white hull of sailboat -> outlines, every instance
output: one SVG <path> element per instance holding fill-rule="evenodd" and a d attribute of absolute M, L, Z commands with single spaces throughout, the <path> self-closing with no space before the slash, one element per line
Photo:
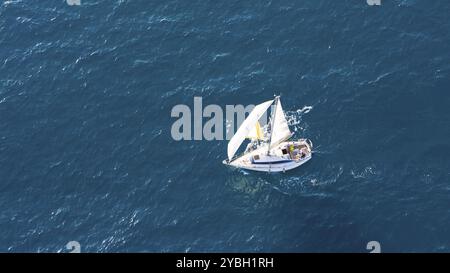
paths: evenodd
<path fill-rule="evenodd" d="M 226 159 L 223 163 L 230 166 L 253 171 L 270 172 L 284 172 L 301 166 L 312 158 L 312 145 L 310 141 L 306 140 L 300 140 L 298 141 L 287 141 L 281 143 L 272 149 L 270 155 L 267 155 L 267 151 L 266 146 L 261 147 L 251 152 L 245 154 L 229 162 Z M 295 150 L 289 151 L 290 147 L 295 147 Z M 256 157 L 260 160 L 255 160 Z"/>

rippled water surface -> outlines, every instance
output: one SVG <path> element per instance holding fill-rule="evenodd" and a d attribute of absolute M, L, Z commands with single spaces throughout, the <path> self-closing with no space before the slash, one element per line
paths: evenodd
<path fill-rule="evenodd" d="M 383 0 L 380 7 L 370 7 L 364 0 L 352 1 L 311 0 L 295 1 L 217 1 L 149 0 L 117 1 L 81 0 L 81 6 L 69 6 L 64 1 L 44 0 L 0 1 L 0 251 L 23 252 L 66 252 L 67 241 L 79 241 L 83 251 L 94 252 L 223 252 L 366 252 L 366 242 L 377 240 L 386 252 L 450 252 L 450 95 L 450 1 Z M 280 94 L 295 136 L 310 138 L 315 145 L 315 155 L 308 164 L 285 174 L 263 174 L 229 169 L 220 162 L 226 157 L 226 141 L 174 141 L 171 136 L 171 108 L 178 104 L 193 105 L 193 96 L 202 96 L 204 105 L 255 104 L 272 98 L 274 94 Z"/>

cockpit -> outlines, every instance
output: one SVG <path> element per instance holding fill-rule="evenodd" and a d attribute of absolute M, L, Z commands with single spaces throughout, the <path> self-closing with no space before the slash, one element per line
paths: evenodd
<path fill-rule="evenodd" d="M 283 155 L 287 155 L 293 160 L 297 160 L 304 159 L 310 152 L 308 146 L 304 144 L 287 143 L 289 144 L 285 145 L 287 146 L 281 147 L 281 150 Z"/>

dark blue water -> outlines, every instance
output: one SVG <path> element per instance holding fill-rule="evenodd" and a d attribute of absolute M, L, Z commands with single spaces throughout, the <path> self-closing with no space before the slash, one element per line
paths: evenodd
<path fill-rule="evenodd" d="M 450 252 L 450 246 L 450 28 L 450 1 L 383 0 L 380 7 L 368 7 L 365 0 L 353 1 L 310 0 L 304 1 L 216 1 L 150 0 L 114 1 L 82 0 L 81 6 L 70 6 L 62 1 L 0 1 L 0 252 L 66 252 L 67 241 L 78 241 L 85 252 L 223 252 L 366 252 L 367 241 L 379 241 L 383 252 Z M 284 108 L 294 122 L 295 138 L 309 137 L 315 145 L 315 155 L 308 164 L 285 174 L 265 174 L 231 170 L 220 163 L 226 156 L 227 141 L 174 141 L 171 136 L 171 108 L 178 104 L 193 105 L 193 96 L 202 96 L 204 104 L 255 104 L 272 98 L 274 94 L 281 94 Z M 310 111 L 299 111 L 309 105 Z"/>

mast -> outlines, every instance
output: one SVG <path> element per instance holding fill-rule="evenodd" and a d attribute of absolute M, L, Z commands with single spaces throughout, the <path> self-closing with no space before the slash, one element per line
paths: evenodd
<path fill-rule="evenodd" d="M 278 102 L 279 98 L 279 96 L 276 96 L 274 100 L 274 104 L 275 106 L 272 113 L 271 114 L 271 120 L 270 133 L 269 137 L 268 148 L 267 155 L 270 155 L 270 149 L 272 137 L 273 131 L 275 120 L 275 116 Z"/>

